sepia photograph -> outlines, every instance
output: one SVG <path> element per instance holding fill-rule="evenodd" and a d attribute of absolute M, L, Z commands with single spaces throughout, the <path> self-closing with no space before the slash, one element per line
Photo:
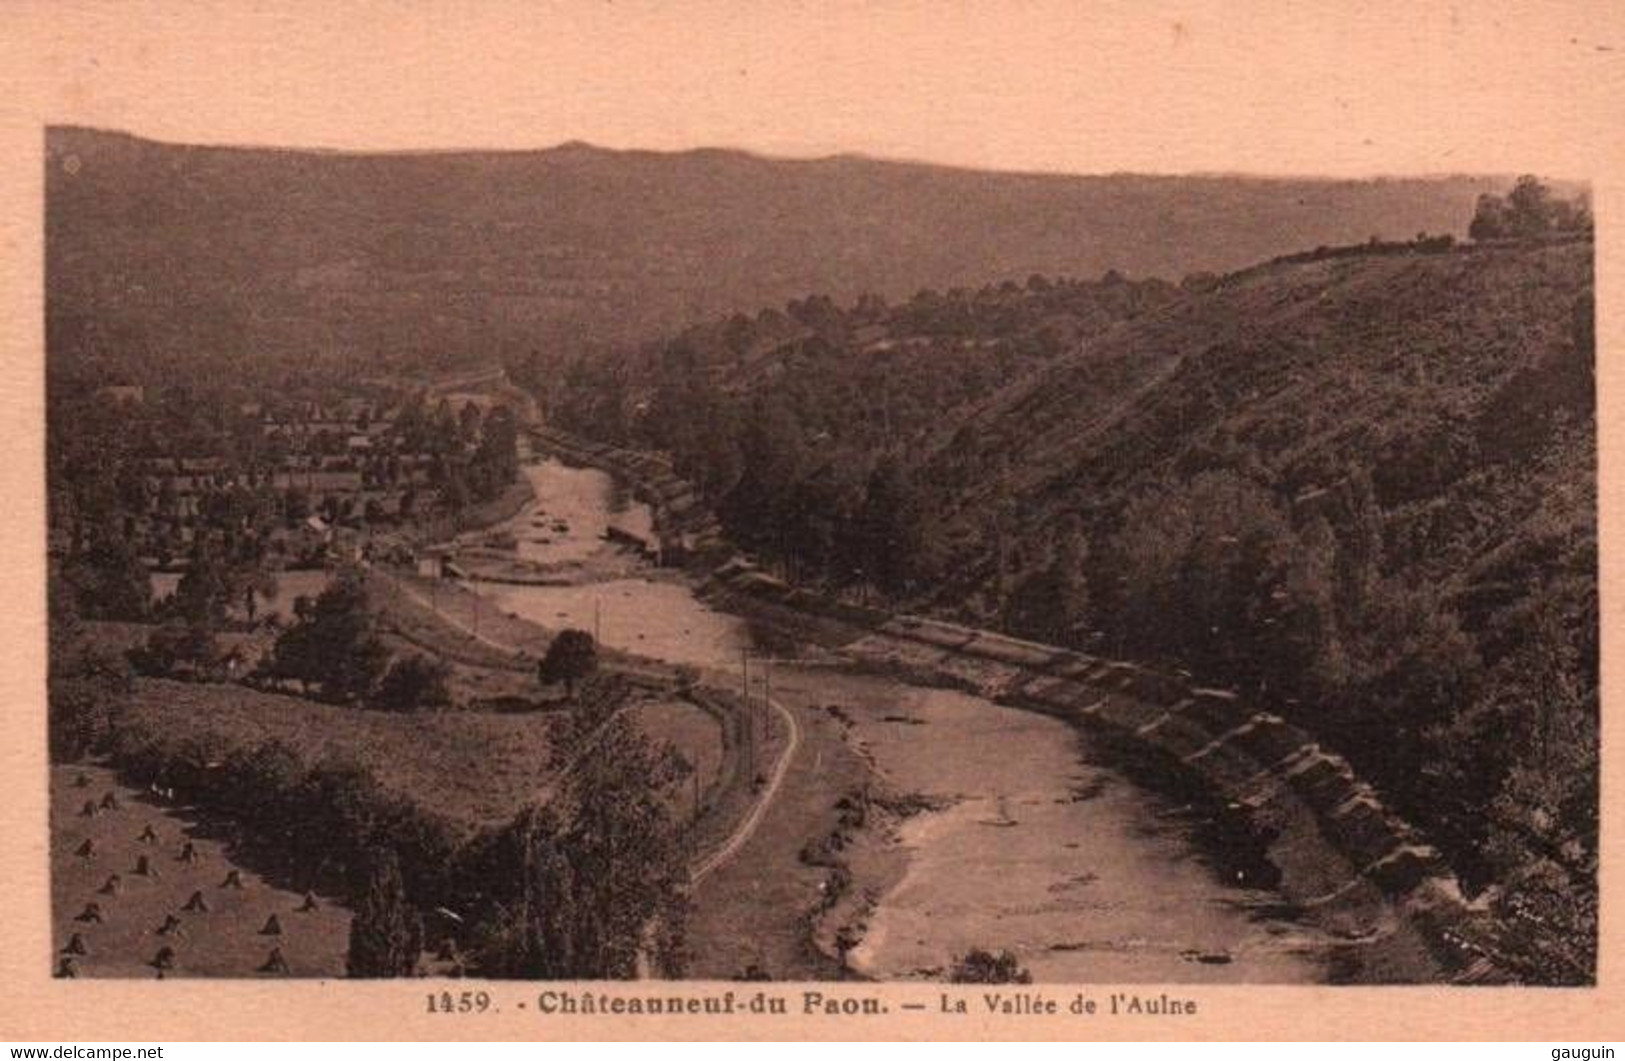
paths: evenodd
<path fill-rule="evenodd" d="M 70 999 L 90 981 L 422 981 L 406 1004 L 415 1016 L 530 1007 L 540 1016 L 731 1014 L 748 999 L 805 1018 L 893 1014 L 884 985 L 930 987 L 909 1010 L 1021 1016 L 1062 986 L 1114 1016 L 1179 1019 L 1221 987 L 1430 987 L 1480 1007 L 1500 988 L 1596 988 L 1602 908 L 1597 240 L 1601 171 L 1531 151 L 1424 154 L 1357 120 L 1374 95 L 1302 106 L 1265 159 L 1268 119 L 1241 117 L 1204 141 L 1124 112 L 1063 118 L 1087 76 L 1008 5 L 965 6 L 954 49 L 985 22 L 1033 47 L 1034 69 L 987 90 L 946 60 L 917 84 L 903 65 L 797 63 L 829 96 L 763 90 L 751 43 L 709 14 L 704 87 L 656 56 L 673 9 L 638 13 L 582 4 L 552 13 L 607 20 L 595 61 L 654 64 L 624 99 L 595 84 L 503 97 L 483 73 L 463 87 L 501 126 L 443 113 L 381 121 L 200 102 L 201 116 L 76 89 L 27 130 L 37 166 L 42 397 L 28 452 L 41 452 L 42 723 L 7 736 L 41 766 L 49 920 L 22 961 Z M 1191 85 L 1181 58 L 1218 31 L 1201 12 L 1156 21 L 1136 86 Z M 1307 71 L 1325 20 L 1280 29 L 1279 62 Z M 669 91 L 693 121 L 630 135 L 622 111 L 654 116 Z M 1055 89 L 1028 136 L 999 134 L 996 118 Z M 1115 44 L 1055 15 L 1110 79 Z M 388 76 L 450 94 L 446 71 L 398 63 Z M 1337 128 L 1346 119 L 1353 154 L 1290 149 Z M 365 65 L 331 74 L 367 109 Z M 777 56 L 814 13 L 785 10 Z M 1575 36 L 1574 54 L 1616 64 L 1610 49 Z M 523 60 L 492 36 L 489 70 Z M 1139 24 L 1104 4 L 1090 27 Z"/>
<path fill-rule="evenodd" d="M 534 152 L 340 155 L 156 143 L 112 130 L 46 131 L 53 887 L 58 975 L 828 979 L 1586 983 L 1595 975 L 1597 620 L 1591 217 L 1585 190 L 1536 176 L 1385 181 L 1028 177 L 867 160 L 774 161 L 739 152 L 627 153 L 576 143 Z"/>

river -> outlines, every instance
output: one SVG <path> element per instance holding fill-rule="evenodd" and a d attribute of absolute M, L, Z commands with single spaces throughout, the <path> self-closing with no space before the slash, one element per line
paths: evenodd
<path fill-rule="evenodd" d="M 853 722 L 849 735 L 889 790 L 926 796 L 933 808 L 901 820 L 893 840 L 906 851 L 906 869 L 878 896 L 862 942 L 848 959 L 856 971 L 881 979 L 933 976 L 970 946 L 1012 950 L 1040 982 L 1311 982 L 1325 979 L 1328 940 L 1271 912 L 1280 906 L 1274 895 L 1238 886 L 1204 852 L 1187 809 L 1133 784 L 1086 735 L 1058 720 L 952 691 L 919 688 L 876 677 L 788 666 L 774 685 L 791 710 L 810 711 L 837 701 Z M 472 584 L 501 609 L 548 626 L 599 627 L 606 646 L 715 671 L 733 669 L 753 640 L 745 620 L 710 608 L 682 582 L 647 568 L 598 538 L 609 524 L 647 529 L 648 511 L 622 497 L 606 474 L 548 460 L 528 468 L 539 500 L 508 525 L 523 558 L 570 572 L 573 585 Z"/>

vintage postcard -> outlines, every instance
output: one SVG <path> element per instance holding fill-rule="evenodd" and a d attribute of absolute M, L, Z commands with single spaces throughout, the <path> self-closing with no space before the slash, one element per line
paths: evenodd
<path fill-rule="evenodd" d="M 1193 3 L 597 4 L 24 4 L 8 7 L 4 290 L 8 704 L 0 807 L 9 906 L 2 1019 L 7 1038 L 1527 1038 L 1584 1041 L 1621 1034 L 1617 719 L 1608 722 L 1610 507 L 1617 508 L 1618 307 L 1625 18 L 1609 4 Z"/>

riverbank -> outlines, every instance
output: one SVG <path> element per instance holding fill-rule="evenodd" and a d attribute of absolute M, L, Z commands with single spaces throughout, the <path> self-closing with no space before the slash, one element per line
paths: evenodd
<path fill-rule="evenodd" d="M 687 825 L 693 865 L 703 865 L 745 823 L 761 795 L 759 782 L 778 760 L 788 736 L 756 696 L 748 707 L 734 690 L 732 677 L 680 661 L 653 659 L 600 645 L 599 656 L 604 672 L 663 702 L 665 709 L 640 711 L 639 721 L 650 736 L 674 746 L 698 771 L 674 800 Z M 368 578 L 386 629 L 431 653 L 496 675 L 495 685 L 534 686 L 535 667 L 558 630 L 504 610 L 499 602 L 468 586 L 373 567 Z"/>
<path fill-rule="evenodd" d="M 1361 947 L 1357 961 L 1338 962 L 1332 977 L 1367 982 L 1435 982 L 1442 977 L 1471 982 L 1497 982 L 1504 978 L 1494 960 L 1494 929 L 1463 898 L 1446 866 L 1383 808 L 1375 794 L 1302 732 L 1272 715 L 1248 712 L 1234 697 L 1140 669 L 948 624 L 839 605 L 840 619 L 827 604 L 809 608 L 809 597 L 737 561 L 716 571 L 707 593 L 713 602 L 789 632 L 808 622 L 828 644 L 844 628 L 847 640 L 836 651 L 869 672 L 916 684 L 950 689 L 1056 718 L 1109 741 L 1113 761 L 1153 789 L 1174 797 L 1203 797 L 1217 809 L 1222 833 L 1259 847 L 1275 873 L 1270 887 L 1320 931 Z"/>

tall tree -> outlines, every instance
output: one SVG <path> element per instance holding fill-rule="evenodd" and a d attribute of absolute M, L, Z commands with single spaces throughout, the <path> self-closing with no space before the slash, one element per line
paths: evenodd
<path fill-rule="evenodd" d="M 673 813 L 670 788 L 684 771 L 672 750 L 653 745 L 629 719 L 609 709 L 606 717 L 581 726 L 561 751 L 574 766 L 552 809 L 529 809 L 505 830 L 504 846 L 516 862 L 520 885 L 516 902 L 492 910 L 493 923 L 482 926 L 486 940 L 476 965 L 482 974 L 533 979 L 628 979 L 636 976 L 644 958 L 667 976 L 680 972 L 682 924 L 685 911 L 681 890 L 687 878 L 684 849 Z"/>
<path fill-rule="evenodd" d="M 375 852 L 368 886 L 351 922 L 346 972 L 352 978 L 385 978 L 408 977 L 416 974 L 423 946 L 423 929 L 421 915 L 408 901 L 397 857 L 392 850 L 380 849 Z"/>
<path fill-rule="evenodd" d="M 214 628 L 225 619 L 228 608 L 235 597 L 226 561 L 215 548 L 200 542 L 193 550 L 188 567 L 177 587 L 172 604 L 175 610 L 187 624 Z"/>
<path fill-rule="evenodd" d="M 413 653 L 390 665 L 372 700 L 377 706 L 386 710 L 406 712 L 449 707 L 452 701 L 449 666 L 440 660 Z"/>
<path fill-rule="evenodd" d="M 95 647 L 85 634 L 84 626 L 75 609 L 74 593 L 59 576 L 53 576 L 48 583 L 48 644 L 47 662 L 49 751 L 53 761 L 73 761 L 96 749 L 111 732 L 114 718 L 130 684 L 128 665 Z"/>

